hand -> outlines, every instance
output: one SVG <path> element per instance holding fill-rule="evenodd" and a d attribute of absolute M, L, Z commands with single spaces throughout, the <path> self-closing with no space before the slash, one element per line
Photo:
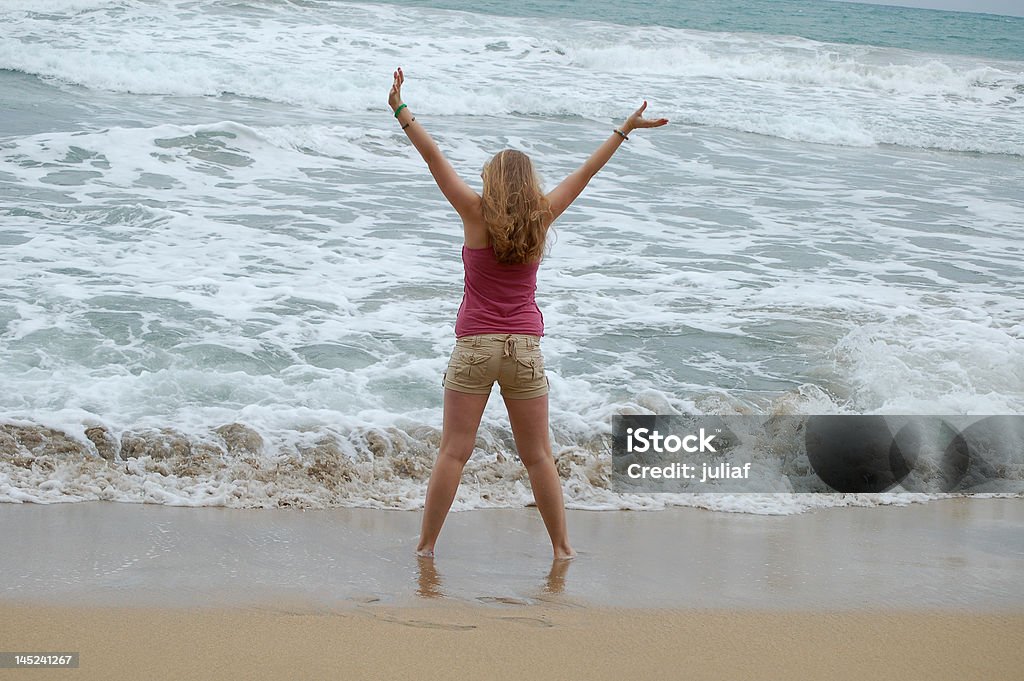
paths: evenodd
<path fill-rule="evenodd" d="M 404 75 L 400 66 L 394 73 L 394 81 L 388 97 L 388 102 L 394 112 L 402 103 L 401 86 L 404 81 Z"/>
<path fill-rule="evenodd" d="M 632 114 L 628 117 L 623 127 L 623 131 L 628 133 L 632 129 L 658 127 L 665 125 L 669 122 L 667 118 L 653 119 L 646 119 L 641 116 L 647 106 L 647 102 L 645 99 L 642 105 Z"/>

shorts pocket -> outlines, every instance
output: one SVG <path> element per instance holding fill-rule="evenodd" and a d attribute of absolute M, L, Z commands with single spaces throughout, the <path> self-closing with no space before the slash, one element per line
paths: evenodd
<path fill-rule="evenodd" d="M 543 357 L 539 349 L 533 349 L 528 352 L 519 354 L 516 360 L 516 379 L 518 384 L 529 384 L 546 379 L 544 365 Z"/>
<path fill-rule="evenodd" d="M 457 348 L 452 357 L 449 367 L 449 371 L 453 373 L 453 377 L 472 378 L 481 378 L 486 369 L 485 365 L 489 359 L 488 355 Z"/>

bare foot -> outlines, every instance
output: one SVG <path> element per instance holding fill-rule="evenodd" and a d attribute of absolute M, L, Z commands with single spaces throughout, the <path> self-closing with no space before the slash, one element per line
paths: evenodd
<path fill-rule="evenodd" d="M 562 549 L 556 549 L 554 552 L 554 560 L 570 560 L 576 557 L 576 551 L 570 547 L 566 547 Z"/>
<path fill-rule="evenodd" d="M 433 548 L 418 548 L 415 553 L 418 557 L 425 558 L 434 558 L 434 552 Z"/>

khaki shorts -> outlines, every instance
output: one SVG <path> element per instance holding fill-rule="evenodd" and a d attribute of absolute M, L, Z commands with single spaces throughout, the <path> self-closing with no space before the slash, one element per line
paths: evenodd
<path fill-rule="evenodd" d="M 442 383 L 445 388 L 461 392 L 479 394 L 490 394 L 495 381 L 499 382 L 502 396 L 513 399 L 529 399 L 548 394 L 549 383 L 545 373 L 539 336 L 522 334 L 482 334 L 458 338 L 443 378 Z"/>

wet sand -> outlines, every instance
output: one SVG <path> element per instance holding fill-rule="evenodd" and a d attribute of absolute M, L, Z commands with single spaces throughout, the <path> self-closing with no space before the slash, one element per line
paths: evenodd
<path fill-rule="evenodd" d="M 794 516 L 755 516 L 682 509 L 649 513 L 571 512 L 568 519 L 579 559 L 553 564 L 536 509 L 452 513 L 432 561 L 413 557 L 419 515 L 410 512 L 345 509 L 322 511 L 199 509 L 104 503 L 0 506 L 0 532 L 7 550 L 0 552 L 0 652 L 78 651 L 79 670 L 34 671 L 33 678 L 196 678 L 545 678 L 869 679 L 1017 679 L 1024 663 L 1024 503 L 1019 499 L 952 499 L 903 507 L 832 508 Z"/>
<path fill-rule="evenodd" d="M 309 602 L 319 608 L 338 609 L 369 600 L 391 605 L 422 605 L 424 591 L 455 602 L 474 603 L 501 598 L 525 602 L 554 598 L 578 605 L 619 607 L 804 609 L 921 608 L 1024 612 L 1024 499 L 972 499 L 960 498 L 899 507 L 828 508 L 792 516 L 758 516 L 683 508 L 653 512 L 568 512 L 571 539 L 581 556 L 561 569 L 551 561 L 551 551 L 537 509 L 480 510 L 450 514 L 437 546 L 437 559 L 425 570 L 413 555 L 421 518 L 417 512 L 351 509 L 317 511 L 192 508 L 101 502 L 50 505 L 0 504 L 0 533 L 7 546 L 25 549 L 0 552 L 0 600 L 92 605 L 227 606 L 263 601 Z"/>

